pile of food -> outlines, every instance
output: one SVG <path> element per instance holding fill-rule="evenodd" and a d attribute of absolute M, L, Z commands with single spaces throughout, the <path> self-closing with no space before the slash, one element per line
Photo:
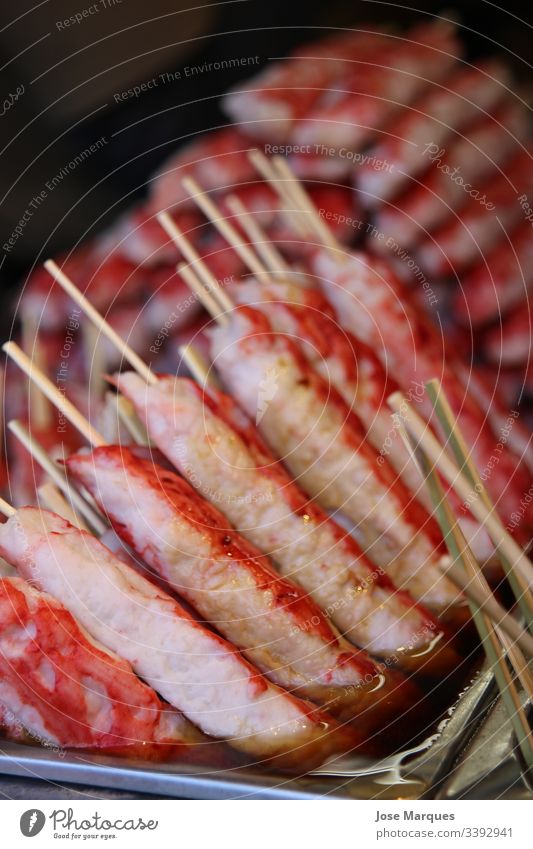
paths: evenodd
<path fill-rule="evenodd" d="M 38 269 L 25 282 L 18 306 L 20 344 L 43 379 L 27 384 L 12 363 L 5 370 L 4 419 L 18 420 L 78 496 L 62 509 L 42 509 L 46 474 L 18 438 L 8 433 L 0 555 L 6 560 L 0 586 L 0 722 L 9 737 L 43 744 L 172 758 L 184 748 L 209 760 L 221 746 L 261 763 L 303 772 L 340 753 L 389 751 L 428 730 L 440 707 L 431 693 L 476 652 L 464 597 L 443 571 L 448 555 L 424 482 L 391 417 L 386 398 L 398 387 L 429 422 L 433 414 L 423 384 L 438 376 L 501 518 L 525 549 L 533 531 L 532 454 L 526 416 L 515 410 L 528 379 L 529 334 L 528 287 L 533 280 L 531 225 L 525 204 L 533 183 L 526 107 L 510 91 L 509 71 L 497 60 L 467 64 L 454 26 L 438 21 L 401 33 L 369 26 L 334 35 L 300 49 L 224 98 L 232 125 L 196 140 L 167 160 L 149 182 L 148 198 L 87 244 L 55 261 L 112 327 L 118 339 L 99 333 L 54 270 Z M 465 503 L 454 500 L 459 525 L 489 578 L 499 574 L 493 543 Z"/>

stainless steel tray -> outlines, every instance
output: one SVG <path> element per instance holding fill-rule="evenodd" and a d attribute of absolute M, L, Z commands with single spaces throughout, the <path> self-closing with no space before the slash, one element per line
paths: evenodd
<path fill-rule="evenodd" d="M 482 669 L 454 702 L 432 735 L 417 746 L 380 761 L 359 757 L 345 758 L 309 774 L 293 777 L 247 766 L 224 770 L 210 769 L 189 764 L 185 761 L 159 764 L 108 756 L 71 752 L 57 754 L 46 749 L 3 741 L 0 747 L 0 773 L 34 779 L 38 778 L 58 783 L 82 784 L 165 797 L 208 799 L 293 799 L 342 798 L 354 799 L 429 798 L 440 794 L 440 798 L 456 798 L 468 783 L 468 777 L 464 775 L 453 781 L 457 761 L 478 733 L 485 717 L 494 703 L 495 691 L 492 677 L 488 669 Z M 510 756 L 507 749 L 513 747 L 508 735 L 500 741 L 499 757 L 504 760 Z M 515 759 L 512 778 L 515 783 L 520 777 L 519 765 Z M 473 762 L 479 786 L 481 767 L 479 758 Z"/>

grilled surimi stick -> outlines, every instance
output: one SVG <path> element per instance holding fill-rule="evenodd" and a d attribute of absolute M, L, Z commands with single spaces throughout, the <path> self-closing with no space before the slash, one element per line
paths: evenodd
<path fill-rule="evenodd" d="M 368 159 L 356 170 L 356 184 L 362 193 L 362 203 L 367 207 L 374 207 L 384 200 L 391 199 L 410 178 L 424 170 L 427 164 L 422 151 L 429 140 L 440 147 L 453 132 L 457 132 L 487 111 L 491 111 L 504 96 L 510 77 L 508 70 L 498 60 L 490 59 L 476 67 L 461 68 L 439 85 L 434 86 L 431 90 L 387 125 L 383 139 L 369 150 Z M 391 168 L 378 170 L 373 164 L 375 160 L 387 163 Z"/>
<path fill-rule="evenodd" d="M 72 455 L 67 462 L 68 468 L 91 493 L 107 514 L 116 530 L 150 566 L 206 620 L 235 645 L 272 680 L 294 692 L 335 708 L 338 700 L 350 701 L 357 709 L 357 689 L 369 684 L 377 688 L 380 672 L 371 659 L 339 637 L 320 609 L 298 586 L 276 574 L 265 557 L 231 527 L 224 515 L 201 498 L 187 482 L 172 472 L 142 460 L 120 445 L 97 448 L 90 454 Z"/>
<path fill-rule="evenodd" d="M 137 677 L 128 663 L 93 640 L 66 608 L 52 597 L 32 587 L 20 577 L 0 579 L 0 705 L 28 732 L 48 745 L 91 748 L 128 747 L 162 743 L 182 744 L 208 742 L 188 721 L 168 705 L 164 705 L 154 691 Z"/>
<path fill-rule="evenodd" d="M 241 183 L 256 179 L 255 172 L 248 159 L 249 139 L 236 129 L 226 128 L 211 133 L 193 142 L 165 161 L 151 183 L 150 209 L 156 212 L 163 210 L 170 210 L 178 204 L 181 212 L 186 204 L 190 204 L 187 193 L 182 188 L 181 181 L 185 175 L 193 176 L 211 190 L 222 189 L 228 190 Z"/>
<path fill-rule="evenodd" d="M 353 60 L 368 60 L 379 46 L 382 50 L 388 41 L 387 36 L 378 31 L 373 32 L 362 29 L 355 32 L 347 32 L 301 47 L 289 58 L 271 65 L 243 85 L 228 93 L 224 99 L 224 108 L 234 121 L 245 125 L 247 133 L 255 137 L 278 141 L 286 139 L 292 131 L 296 123 L 328 89 L 333 81 L 345 74 Z"/>
<path fill-rule="evenodd" d="M 372 347 L 393 372 L 396 380 L 410 399 L 417 398 L 429 420 L 432 410 L 420 388 L 438 374 L 468 443 L 472 446 L 472 458 L 486 478 L 485 484 L 503 519 L 518 510 L 524 519 L 515 532 L 518 538 L 529 539 L 528 528 L 533 527 L 533 508 L 528 505 L 524 511 L 521 501 L 531 485 L 529 475 L 517 458 L 510 453 L 507 446 L 503 446 L 497 460 L 491 459 L 497 443 L 483 414 L 466 391 L 453 366 L 445 361 L 437 330 L 422 319 L 388 265 L 373 259 L 367 254 L 352 252 L 341 265 L 322 250 L 316 250 L 312 268 L 322 281 L 323 289 L 333 304 L 343 326 L 357 337 Z"/>
<path fill-rule="evenodd" d="M 287 334 L 297 342 L 312 367 L 341 394 L 345 402 L 367 430 L 369 439 L 376 450 L 385 454 L 410 490 L 424 499 L 421 477 L 407 450 L 392 428 L 390 414 L 382 404 L 394 386 L 377 357 L 372 350 L 342 329 L 337 321 L 332 306 L 317 289 L 306 289 L 287 280 L 260 283 L 252 278 L 228 288 L 235 303 L 250 305 L 265 313 L 275 331 Z"/>
<path fill-rule="evenodd" d="M 234 747 L 260 758 L 279 758 L 284 765 L 319 763 L 339 745 L 334 722 L 321 712 L 270 683 L 227 642 L 196 621 L 176 601 L 134 570 L 121 562 L 93 536 L 75 528 L 55 514 L 23 506 L 0 527 L 0 554 L 15 565 L 21 574 L 64 604 L 93 637 L 130 662 L 135 672 L 207 734 L 228 739 Z"/>
<path fill-rule="evenodd" d="M 531 314 L 528 303 L 524 303 L 503 319 L 501 326 L 492 328 L 485 333 L 482 346 L 486 359 L 490 362 L 506 367 L 510 367 L 520 364 L 526 364 L 531 356 L 531 348 L 533 331 Z"/>
<path fill-rule="evenodd" d="M 525 220 L 509 234 L 509 238 L 498 242 L 492 249 L 487 252 L 477 265 L 461 279 L 462 287 L 457 292 L 453 302 L 453 314 L 462 323 L 476 327 L 495 319 L 526 299 L 533 286 L 533 243 L 531 222 Z"/>
<path fill-rule="evenodd" d="M 393 203 L 387 204 L 379 209 L 376 216 L 376 226 L 379 232 L 385 234 L 387 238 L 375 241 L 375 249 L 384 252 L 388 251 L 391 238 L 406 249 L 425 237 L 428 233 L 443 224 L 453 211 L 458 209 L 470 198 L 476 196 L 481 203 L 488 200 L 479 189 L 481 182 L 488 178 L 496 166 L 501 166 L 506 160 L 520 151 L 520 143 L 526 139 L 528 131 L 528 115 L 520 103 L 510 103 L 499 108 L 494 115 L 481 121 L 466 135 L 443 149 L 429 141 L 426 145 L 423 154 L 429 169 L 419 184 L 411 188 Z"/>
<path fill-rule="evenodd" d="M 383 127 L 397 109 L 413 101 L 422 92 L 429 82 L 443 79 L 454 65 L 459 51 L 454 28 L 444 22 L 434 24 L 415 26 L 404 37 L 392 37 L 382 50 L 378 49 L 370 56 L 362 67 L 355 62 L 353 73 L 338 85 L 335 99 L 331 97 L 324 103 L 311 110 L 296 127 L 292 139 L 296 144 L 327 145 L 338 151 L 343 147 L 353 150 L 372 136 L 375 131 Z"/>
<path fill-rule="evenodd" d="M 410 590 L 414 596 L 429 604 L 441 594 L 437 568 L 441 538 L 433 522 L 412 498 L 388 467 L 377 462 L 377 455 L 366 440 L 365 433 L 338 394 L 313 371 L 295 345 L 285 337 L 274 333 L 265 316 L 249 307 L 239 307 L 231 314 L 231 324 L 212 330 L 212 359 L 225 384 L 248 414 L 257 417 L 260 431 L 303 488 L 325 508 L 342 512 L 353 524 L 357 538 L 372 561 L 386 569 L 397 586 Z"/>
<path fill-rule="evenodd" d="M 228 289 L 235 303 L 255 307 L 266 314 L 274 330 L 289 335 L 297 343 L 312 366 L 326 381 L 330 381 L 366 429 L 371 443 L 377 451 L 383 451 L 410 490 L 422 498 L 425 491 L 420 474 L 403 443 L 392 427 L 390 413 L 384 403 L 394 386 L 374 352 L 340 327 L 331 305 L 318 289 L 306 289 L 287 280 L 261 282 L 248 278 Z"/>
<path fill-rule="evenodd" d="M 192 381 L 181 378 L 163 377 L 150 388 L 133 372 L 117 375 L 118 386 L 132 401 L 160 449 L 201 494 L 219 507 L 247 538 L 272 557 L 283 574 L 299 582 L 315 599 L 341 631 L 357 644 L 380 656 L 397 656 L 399 665 L 407 667 L 424 666 L 426 671 L 444 668 L 446 651 L 437 659 L 440 648 L 432 651 L 431 646 L 439 632 L 431 615 L 414 603 L 407 593 L 396 590 L 384 571 L 369 562 L 355 541 L 300 490 L 270 453 L 255 428 L 230 397 L 211 389 L 206 394 Z M 452 599 L 441 594 L 440 603 L 444 606 Z"/>
<path fill-rule="evenodd" d="M 417 249 L 417 258 L 422 268 L 430 275 L 443 276 L 451 272 L 457 274 L 483 258 L 493 245 L 505 243 L 507 234 L 520 219 L 523 214 L 519 201 L 516 186 L 520 186 L 520 192 L 529 196 L 533 190 L 533 161 L 530 151 L 521 152 L 511 161 L 502 174 L 492 175 L 481 188 L 481 192 L 487 199 L 487 204 L 480 205 L 479 200 L 474 197 L 461 209 L 459 218 L 455 217 L 425 240 Z"/>
<path fill-rule="evenodd" d="M 251 305 L 264 312 L 275 331 L 287 334 L 297 343 L 311 365 L 326 382 L 331 383 L 366 430 L 370 443 L 381 456 L 379 462 L 392 466 L 406 487 L 426 509 L 433 510 L 419 471 L 392 421 L 385 400 L 397 385 L 388 376 L 377 356 L 370 348 L 341 328 L 327 299 L 317 290 L 304 289 L 289 282 L 271 281 L 263 285 L 249 278 L 229 289 L 236 303 Z M 463 531 L 480 557 L 486 559 L 493 549 L 487 534 L 480 530 L 478 523 L 468 515 L 461 515 L 459 520 Z"/>
<path fill-rule="evenodd" d="M 134 265 L 143 266 L 143 270 L 164 267 L 172 268 L 182 257 L 175 245 L 167 241 L 154 215 L 143 205 L 131 209 L 117 219 L 111 228 L 98 237 L 97 250 L 102 256 L 119 255 Z M 195 210 L 176 211 L 172 215 L 181 230 L 194 239 L 200 234 L 203 221 L 201 214 Z"/>

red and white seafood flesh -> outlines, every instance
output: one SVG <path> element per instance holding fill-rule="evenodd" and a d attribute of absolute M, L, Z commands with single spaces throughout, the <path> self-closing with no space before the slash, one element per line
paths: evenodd
<path fill-rule="evenodd" d="M 265 313 L 274 330 L 286 334 L 299 346 L 309 363 L 323 379 L 337 390 L 364 428 L 371 444 L 380 455 L 379 463 L 391 465 L 406 487 L 428 511 L 432 511 L 432 504 L 419 471 L 406 448 L 391 417 L 386 401 L 388 396 L 399 387 L 387 373 L 374 351 L 341 327 L 328 300 L 317 289 L 307 289 L 286 281 L 271 281 L 260 284 L 251 277 L 229 289 L 236 303 L 251 305 Z M 461 514 L 459 520 L 462 529 L 476 554 L 482 559 L 487 559 L 493 549 L 488 536 L 470 516 Z M 452 492 L 450 499 L 455 500 Z"/>
<path fill-rule="evenodd" d="M 353 524 L 353 531 L 365 552 L 373 562 L 386 569 L 397 587 L 409 590 L 412 584 L 414 596 L 430 601 L 428 593 L 435 593 L 442 577 L 437 565 L 442 540 L 437 526 L 405 488 L 386 463 L 380 464 L 377 454 L 369 444 L 363 429 L 337 393 L 314 372 L 296 346 L 287 337 L 274 333 L 265 316 L 249 307 L 238 307 L 232 312 L 230 324 L 212 329 L 212 357 L 215 367 L 235 398 L 250 416 L 256 416 L 259 429 L 270 446 L 283 461 L 298 483 L 326 509 L 342 512 Z"/>
<path fill-rule="evenodd" d="M 270 683 L 228 643 L 195 620 L 176 601 L 134 570 L 121 562 L 92 535 L 76 529 L 56 514 L 24 506 L 0 526 L 0 554 L 15 565 L 21 574 L 63 603 L 93 637 L 130 662 L 135 672 L 207 734 L 229 739 L 233 746 L 261 758 L 283 757 L 287 763 L 294 758 L 317 764 L 336 746 L 334 727 L 322 713 Z"/>
<path fill-rule="evenodd" d="M 282 574 L 298 582 L 310 593 L 339 629 L 355 643 L 378 655 L 389 656 L 396 653 L 400 665 L 413 666 L 413 657 L 406 657 L 427 648 L 437 634 L 433 618 L 405 592 L 396 590 L 385 571 L 369 562 L 353 538 L 302 492 L 268 450 L 256 429 L 229 396 L 211 390 L 206 394 L 194 382 L 182 378 L 162 377 L 156 384 L 148 386 L 134 372 L 125 372 L 117 377 L 118 387 L 134 404 L 154 443 L 204 497 L 224 512 L 241 533 L 272 558 Z M 445 582 L 432 589 L 431 601 L 441 610 L 458 598 L 451 585 Z M 425 581 L 420 594 L 430 589 Z"/>
<path fill-rule="evenodd" d="M 313 262 L 313 269 L 322 282 L 323 290 L 334 306 L 343 326 L 361 340 L 372 347 L 393 372 L 395 378 L 410 401 L 419 401 L 427 419 L 433 412 L 423 390 L 426 381 L 439 377 L 468 443 L 491 496 L 503 518 L 514 512 L 530 485 L 527 471 L 505 445 L 496 462 L 492 458 L 496 442 L 486 418 L 466 391 L 452 364 L 447 362 L 436 328 L 413 306 L 408 294 L 393 273 L 389 265 L 361 252 L 353 252 L 340 264 L 324 250 L 317 250 Z M 515 532 L 528 538 L 528 528 L 533 527 L 533 509 L 529 508 L 525 513 L 523 525 Z"/>
<path fill-rule="evenodd" d="M 440 84 L 436 84 L 419 100 L 403 111 L 387 125 L 383 138 L 372 147 L 356 171 L 355 183 L 361 194 L 361 203 L 368 208 L 374 208 L 382 202 L 392 198 L 415 176 L 425 170 L 427 162 L 421 151 L 429 141 L 439 147 L 445 143 L 449 137 L 493 109 L 504 98 L 510 75 L 507 68 L 497 60 L 493 59 L 474 67 L 460 68 Z M 387 163 L 387 168 L 375 168 L 375 161 Z"/>
<path fill-rule="evenodd" d="M 96 448 L 91 454 L 75 454 L 67 460 L 68 469 L 93 495 L 120 535 L 172 589 L 186 599 L 201 616 L 237 647 L 272 680 L 291 691 L 334 708 L 346 688 L 354 693 L 350 701 L 357 705 L 357 688 L 379 680 L 379 670 L 368 656 L 356 650 L 339 636 L 320 609 L 296 584 L 279 576 L 260 552 L 236 532 L 222 513 L 207 502 L 181 477 L 146 460 L 140 459 L 122 445 Z"/>
<path fill-rule="evenodd" d="M 298 121 L 319 101 L 324 97 L 335 82 L 350 73 L 353 60 L 369 60 L 378 48 L 383 50 L 389 39 L 377 26 L 371 29 L 361 28 L 305 45 L 293 52 L 289 58 L 268 66 L 247 83 L 239 85 L 224 97 L 224 108 L 233 120 L 242 126 L 249 136 L 279 143 L 290 137 Z"/>
<path fill-rule="evenodd" d="M 16 725 L 49 746 L 96 748 L 119 748 L 161 743 L 183 744 L 207 741 L 175 710 L 162 702 L 153 690 L 136 676 L 129 664 L 94 640 L 65 607 L 48 594 L 38 591 L 20 577 L 0 579 L 0 705 L 9 726 Z"/>
<path fill-rule="evenodd" d="M 481 187 L 481 193 L 487 199 L 481 205 L 477 198 L 472 198 L 460 211 L 459 216 L 452 218 L 422 243 L 417 249 L 417 259 L 425 272 L 436 277 L 460 273 L 476 262 L 483 262 L 485 255 L 495 245 L 503 247 L 508 239 L 507 235 L 523 216 L 517 190 L 524 195 L 531 194 L 533 190 L 533 160 L 530 151 L 524 150 L 513 158 L 500 174 L 492 175 Z"/>
<path fill-rule="evenodd" d="M 426 143 L 423 154 L 427 162 L 428 170 L 419 182 L 394 201 L 384 205 L 377 211 L 375 224 L 379 233 L 384 234 L 382 239 L 374 241 L 376 250 L 385 253 L 389 250 L 392 241 L 405 248 L 409 248 L 426 237 L 428 233 L 445 223 L 452 213 L 474 197 L 481 203 L 485 202 L 481 185 L 498 167 L 518 153 L 529 132 L 528 116 L 521 103 L 511 102 L 500 107 L 493 115 L 478 122 L 465 136 L 461 136 L 445 149 L 431 142 Z"/>
<path fill-rule="evenodd" d="M 455 295 L 453 302 L 453 314 L 462 323 L 477 326 L 493 321 L 526 299 L 533 288 L 533 250 L 532 225 L 526 219 L 510 233 L 509 237 L 498 242 L 475 267 L 462 278 L 462 285 Z"/>
<path fill-rule="evenodd" d="M 342 150 L 355 151 L 385 125 L 394 113 L 414 100 L 430 83 L 444 79 L 454 65 L 461 49 L 457 40 L 454 26 L 441 22 L 416 26 L 401 37 L 393 36 L 386 39 L 382 49 L 378 46 L 370 55 L 354 60 L 352 70 L 334 86 L 328 94 L 297 123 L 290 140 L 299 145 L 308 145 L 313 152 L 320 153 L 323 145 L 338 155 Z"/>

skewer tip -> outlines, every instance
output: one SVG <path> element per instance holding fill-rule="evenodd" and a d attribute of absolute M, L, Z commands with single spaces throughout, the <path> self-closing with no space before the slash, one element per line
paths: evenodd
<path fill-rule="evenodd" d="M 8 518 L 16 513 L 16 509 L 4 499 L 0 497 L 0 513 L 1 513 Z"/>

